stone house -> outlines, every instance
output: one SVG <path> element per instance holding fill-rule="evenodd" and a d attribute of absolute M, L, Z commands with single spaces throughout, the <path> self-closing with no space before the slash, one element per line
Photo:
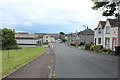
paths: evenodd
<path fill-rule="evenodd" d="M 67 35 L 67 41 L 69 45 L 74 44 L 76 45 L 78 41 L 78 37 L 77 33 L 71 33 Z"/>
<path fill-rule="evenodd" d="M 78 32 L 79 43 L 81 41 L 83 41 L 86 43 L 89 43 L 94 42 L 94 31 L 88 28 L 80 32 Z"/>

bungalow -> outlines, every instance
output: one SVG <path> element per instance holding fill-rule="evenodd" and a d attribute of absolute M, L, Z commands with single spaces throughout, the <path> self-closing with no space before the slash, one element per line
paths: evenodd
<path fill-rule="evenodd" d="M 31 34 L 24 32 L 19 32 L 15 34 L 15 37 L 17 42 L 19 46 L 41 46 L 43 42 L 51 42 L 49 43 L 55 42 L 55 38 L 49 34 L 47 34 L 41 33 L 43 34 L 39 33 Z"/>
<path fill-rule="evenodd" d="M 95 33 L 94 38 L 94 44 L 97 45 L 103 45 L 104 39 L 104 29 L 106 21 L 99 21 L 99 23 L 97 27 L 97 28 L 94 29 L 94 35 Z"/>
<path fill-rule="evenodd" d="M 20 32 L 16 34 L 15 35 L 16 40 L 18 44 L 18 45 L 23 46 L 24 45 L 25 46 L 29 46 L 27 45 L 31 46 L 35 46 L 41 43 L 42 43 L 42 41 L 39 37 L 38 35 L 25 33 L 26 32 Z"/>
<path fill-rule="evenodd" d="M 107 19 L 104 30 L 104 42 L 103 47 L 107 48 L 108 49 L 115 50 L 115 46 L 120 46 L 120 17 L 119 17 L 115 19 Z"/>

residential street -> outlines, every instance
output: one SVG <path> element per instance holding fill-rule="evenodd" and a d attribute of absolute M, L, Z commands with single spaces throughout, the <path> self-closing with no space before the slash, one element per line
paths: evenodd
<path fill-rule="evenodd" d="M 118 57 L 116 56 L 102 54 L 89 51 L 84 50 L 80 50 L 74 47 L 71 47 L 63 43 L 56 42 L 54 45 L 53 49 L 56 55 L 56 56 L 55 73 L 57 78 L 117 78 L 118 76 Z"/>

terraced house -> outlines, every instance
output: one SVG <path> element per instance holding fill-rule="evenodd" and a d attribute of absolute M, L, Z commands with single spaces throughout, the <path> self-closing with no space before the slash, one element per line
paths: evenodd
<path fill-rule="evenodd" d="M 104 29 L 106 21 L 99 21 L 99 23 L 97 27 L 98 28 L 93 29 L 95 30 L 94 37 L 94 41 L 95 45 L 103 45 L 104 39 Z"/>
<path fill-rule="evenodd" d="M 102 45 L 104 48 L 113 50 L 114 51 L 116 46 L 120 46 L 120 17 L 119 17 L 115 19 L 108 19 L 105 21 L 105 25 L 102 26 L 102 30 L 100 27 L 102 24 L 102 22 L 100 21 L 97 28 L 95 30 L 94 43 L 97 45 Z M 99 34 L 100 32 L 100 36 Z"/>

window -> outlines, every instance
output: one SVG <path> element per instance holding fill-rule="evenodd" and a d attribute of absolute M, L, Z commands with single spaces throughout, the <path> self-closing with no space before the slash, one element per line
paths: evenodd
<path fill-rule="evenodd" d="M 48 38 L 48 36 L 45 37 Z"/>
<path fill-rule="evenodd" d="M 110 38 L 106 38 L 105 40 L 106 46 L 106 48 L 109 48 L 110 42 Z"/>
<path fill-rule="evenodd" d="M 45 41 L 48 42 L 48 40 Z"/>
<path fill-rule="evenodd" d="M 101 44 L 101 38 L 98 38 L 98 44 Z"/>
<path fill-rule="evenodd" d="M 95 41 L 95 46 L 96 44 L 96 37 L 94 43 Z"/>
<path fill-rule="evenodd" d="M 100 34 L 102 29 L 100 27 L 98 30 L 99 35 Z"/>
<path fill-rule="evenodd" d="M 107 26 L 106 29 L 106 33 L 110 33 L 110 26 Z"/>

